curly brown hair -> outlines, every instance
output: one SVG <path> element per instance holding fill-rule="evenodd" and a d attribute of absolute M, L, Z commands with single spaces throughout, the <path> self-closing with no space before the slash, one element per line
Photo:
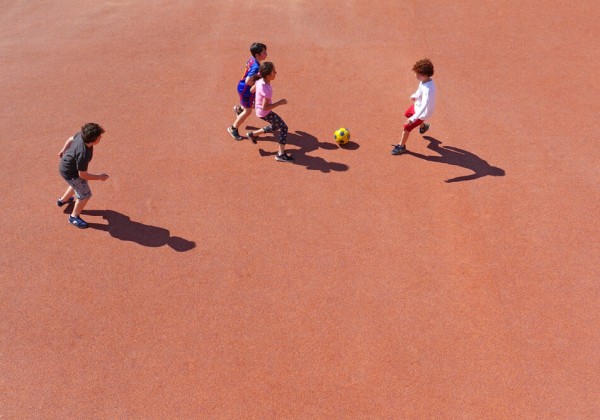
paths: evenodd
<path fill-rule="evenodd" d="M 92 143 L 106 131 L 99 125 L 95 123 L 85 123 L 81 128 L 82 138 L 85 143 Z"/>
<path fill-rule="evenodd" d="M 414 72 L 425 75 L 429 77 L 433 76 L 434 74 L 434 67 L 430 59 L 426 58 L 421 60 L 420 60 L 415 63 L 412 69 Z"/>

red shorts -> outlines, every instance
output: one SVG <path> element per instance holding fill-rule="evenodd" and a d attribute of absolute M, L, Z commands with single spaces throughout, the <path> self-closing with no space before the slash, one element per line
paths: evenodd
<path fill-rule="evenodd" d="M 417 119 L 412 123 L 408 124 L 404 124 L 404 127 L 403 125 L 404 130 L 410 132 L 415 128 L 421 125 L 424 121 L 419 119 Z M 412 117 L 414 114 L 414 104 L 412 104 L 406 111 L 404 115 L 408 118 Z"/>

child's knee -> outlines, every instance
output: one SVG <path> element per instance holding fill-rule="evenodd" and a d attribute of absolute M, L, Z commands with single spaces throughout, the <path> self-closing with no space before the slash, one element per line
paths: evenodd
<path fill-rule="evenodd" d="M 91 190 L 90 190 L 83 193 L 76 193 L 77 199 L 81 201 L 85 201 L 89 200 L 92 196 L 92 194 Z"/>
<path fill-rule="evenodd" d="M 68 181 L 69 185 L 73 189 L 78 200 L 88 200 L 92 195 L 92 193 L 88 183 L 85 179 L 77 178 Z"/>

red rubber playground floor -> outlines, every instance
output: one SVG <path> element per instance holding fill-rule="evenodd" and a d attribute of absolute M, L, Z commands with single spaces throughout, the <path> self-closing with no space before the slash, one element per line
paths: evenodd
<path fill-rule="evenodd" d="M 586 0 L 570 4 L 553 0 L 432 2 L 286 1 L 65 1 L 55 2 L 4 1 L 0 6 L 1 235 L 4 241 L 0 257 L 0 418 L 600 418 L 600 268 L 598 111 L 600 17 L 596 3 Z M 277 111 L 289 126 L 288 148 L 295 159 L 294 165 L 275 162 L 276 138 L 265 134 L 258 143 L 232 140 L 225 128 L 233 122 L 236 90 L 252 42 L 264 42 L 277 69 L 273 98 L 289 100 Z M 92 226 L 84 231 L 67 225 L 68 209 L 54 205 L 66 186 L 58 174 L 58 152 L 68 137 L 92 120 L 107 129 L 90 165 L 90 173 L 108 172 L 110 180 L 92 183 L 93 196 L 83 216 Z M 389 154 L 401 135 L 402 114 L 418 84 L 410 68 L 424 56 L 433 60 L 439 101 L 427 135 L 411 134 L 405 156 Z M 353 142 L 341 149 L 331 137 L 338 127 L 350 128 Z M 255 115 L 242 128 L 263 126 Z"/>

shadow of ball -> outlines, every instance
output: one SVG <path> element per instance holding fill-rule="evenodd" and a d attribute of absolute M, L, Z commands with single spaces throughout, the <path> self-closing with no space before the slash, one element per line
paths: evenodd
<path fill-rule="evenodd" d="M 349 143 L 342 144 L 338 144 L 339 148 L 349 150 L 355 150 L 359 149 L 360 145 L 358 143 L 351 141 L 347 142 Z"/>

